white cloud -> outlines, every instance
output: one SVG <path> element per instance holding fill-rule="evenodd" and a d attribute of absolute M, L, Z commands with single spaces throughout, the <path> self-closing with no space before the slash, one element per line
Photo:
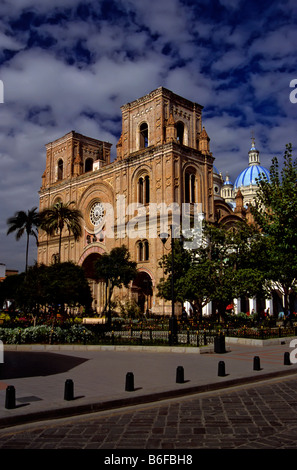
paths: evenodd
<path fill-rule="evenodd" d="M 3 50 L 7 49 L 8 50 L 16 51 L 23 48 L 23 44 L 11 36 L 8 35 L 3 33 L 4 32 L 0 32 L 0 39 L 1 49 Z"/>
<path fill-rule="evenodd" d="M 21 11 L 26 11 L 33 10 L 39 13 L 45 13 L 52 12 L 56 8 L 73 8 L 80 3 L 80 0 L 64 0 L 61 6 L 61 0 L 44 0 L 41 2 L 37 0 L 14 0 L 13 4 L 13 8 L 10 0 L 1 0 L 0 11 L 1 16 L 8 15 L 11 17 L 18 17 Z"/>
<path fill-rule="evenodd" d="M 263 35 L 255 40 L 250 47 L 249 51 L 250 55 L 253 54 L 263 54 L 263 59 L 259 59 L 264 62 L 267 57 L 282 58 L 285 56 L 293 54 L 295 56 L 296 49 L 297 33 L 296 29 L 288 27 L 288 24 L 278 29 L 270 32 L 268 32 L 263 38 Z"/>
<path fill-rule="evenodd" d="M 145 24 L 151 31 L 154 34 L 158 33 L 164 38 L 172 43 L 186 41 L 191 39 L 191 34 L 186 25 L 187 20 L 186 11 L 183 4 L 178 1 L 180 0 L 168 0 L 158 1 L 144 0 L 140 1 L 136 0 L 125 0 L 123 4 L 133 11 L 136 15 L 137 22 L 141 24 L 145 23 Z"/>
<path fill-rule="evenodd" d="M 247 61 L 246 57 L 242 54 L 242 51 L 234 50 L 230 50 L 232 51 L 227 51 L 223 56 L 213 63 L 212 68 L 213 71 L 221 72 L 228 71 L 244 66 L 247 62 Z"/>

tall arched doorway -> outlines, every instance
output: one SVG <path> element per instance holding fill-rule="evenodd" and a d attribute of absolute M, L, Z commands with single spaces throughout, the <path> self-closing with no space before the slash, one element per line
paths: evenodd
<path fill-rule="evenodd" d="M 98 314 L 102 313 L 105 305 L 106 297 L 106 283 L 102 280 L 98 279 L 95 273 L 95 262 L 100 258 L 101 254 L 98 252 L 91 252 L 91 253 L 81 258 L 80 263 L 85 272 L 87 278 L 89 283 L 93 299 L 92 306 L 93 311 Z"/>
<path fill-rule="evenodd" d="M 153 285 L 152 280 L 150 276 L 147 272 L 140 271 L 135 279 L 132 284 L 132 295 L 137 304 L 140 308 L 142 313 L 147 314 L 149 313 L 152 307 Z"/>

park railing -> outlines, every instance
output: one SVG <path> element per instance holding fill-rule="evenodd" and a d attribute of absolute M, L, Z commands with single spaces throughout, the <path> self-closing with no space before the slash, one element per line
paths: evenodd
<path fill-rule="evenodd" d="M 108 329 L 107 325 L 69 325 L 57 326 L 39 325 L 35 327 L 21 328 L 14 328 L 0 327 L 0 340 L 5 344 L 66 344 L 121 345 L 141 345 L 154 346 L 161 345 L 165 346 L 169 345 L 202 347 L 216 344 L 215 340 L 218 336 L 244 338 L 259 339 L 263 340 L 273 338 L 277 338 L 297 336 L 297 326 L 287 326 L 269 327 L 262 325 L 257 327 L 253 326 L 243 326 L 235 328 L 232 326 L 215 324 L 197 328 L 197 326 L 193 327 L 180 323 L 173 343 L 171 333 L 166 325 L 161 328 L 144 325 L 135 325 L 132 327 L 117 328 L 113 324 Z"/>
<path fill-rule="evenodd" d="M 297 326 L 281 327 L 282 326 L 274 327 L 267 327 L 263 326 L 257 327 L 244 327 L 239 328 L 227 328 L 223 329 L 225 336 L 236 337 L 240 338 L 263 339 L 269 339 L 287 337 L 293 336 L 297 336 Z"/>
<path fill-rule="evenodd" d="M 297 326 L 283 327 L 253 327 L 231 328 L 223 326 L 219 328 L 209 328 L 201 330 L 186 328 L 179 328 L 177 333 L 175 345 L 194 346 L 201 347 L 215 344 L 215 338 L 222 335 L 226 337 L 248 338 L 255 339 L 268 339 L 295 336 L 297 336 Z M 159 330 L 153 329 L 142 329 L 133 328 L 126 330 L 121 330 L 112 329 L 101 333 L 101 335 L 96 335 L 96 342 L 101 343 L 117 345 L 121 344 L 142 345 L 168 345 L 170 342 L 170 331 L 163 329 Z"/>
<path fill-rule="evenodd" d="M 127 330 L 112 330 L 103 332 L 101 335 L 96 335 L 96 340 L 99 344 L 102 343 L 115 345 L 119 344 L 144 345 L 168 345 L 170 341 L 170 333 L 168 330 L 138 329 L 133 329 Z M 200 347 L 210 345 L 214 343 L 214 338 L 216 335 L 216 331 L 179 330 L 177 334 L 177 340 L 175 345 L 193 346 Z"/>

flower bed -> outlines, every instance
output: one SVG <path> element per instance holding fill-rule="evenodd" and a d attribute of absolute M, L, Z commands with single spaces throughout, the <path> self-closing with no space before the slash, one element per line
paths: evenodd
<path fill-rule="evenodd" d="M 262 327 L 258 328 L 252 327 L 242 327 L 235 329 L 229 329 L 225 331 L 226 336 L 235 337 L 246 338 L 261 339 L 278 338 L 288 336 L 296 336 L 296 327 L 282 328 L 276 328 Z"/>
<path fill-rule="evenodd" d="M 76 325 L 66 328 L 56 327 L 52 328 L 51 326 L 43 325 L 38 325 L 25 328 L 0 328 L 0 340 L 5 344 L 43 344 L 58 343 L 62 344 L 81 343 L 91 342 L 94 335 L 92 332 L 80 325 Z"/>

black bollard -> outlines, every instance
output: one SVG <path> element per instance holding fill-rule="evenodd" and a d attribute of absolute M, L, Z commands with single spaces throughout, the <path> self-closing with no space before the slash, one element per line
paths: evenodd
<path fill-rule="evenodd" d="M 184 383 L 184 368 L 182 366 L 178 366 L 176 370 L 176 383 Z"/>
<path fill-rule="evenodd" d="M 284 365 L 291 365 L 290 357 L 290 353 L 289 352 L 285 352 L 284 355 Z"/>
<path fill-rule="evenodd" d="M 132 372 L 128 372 L 126 375 L 125 391 L 134 391 L 134 376 Z"/>
<path fill-rule="evenodd" d="M 15 408 L 16 404 L 15 403 L 15 390 L 14 386 L 8 386 L 6 389 L 5 409 L 11 409 Z"/>
<path fill-rule="evenodd" d="M 217 353 L 221 354 L 222 353 L 226 353 L 225 342 L 225 336 L 222 334 L 220 334 L 214 337 L 214 352 Z"/>
<path fill-rule="evenodd" d="M 65 382 L 64 395 L 64 400 L 65 400 L 69 401 L 74 399 L 74 385 L 72 380 L 71 379 L 67 379 Z"/>
<path fill-rule="evenodd" d="M 218 365 L 218 376 L 222 376 L 222 377 L 226 375 L 225 372 L 225 365 L 224 361 L 220 361 Z"/>
<path fill-rule="evenodd" d="M 260 365 L 260 358 L 257 356 L 255 356 L 253 362 L 253 370 L 257 371 L 261 370 Z"/>

